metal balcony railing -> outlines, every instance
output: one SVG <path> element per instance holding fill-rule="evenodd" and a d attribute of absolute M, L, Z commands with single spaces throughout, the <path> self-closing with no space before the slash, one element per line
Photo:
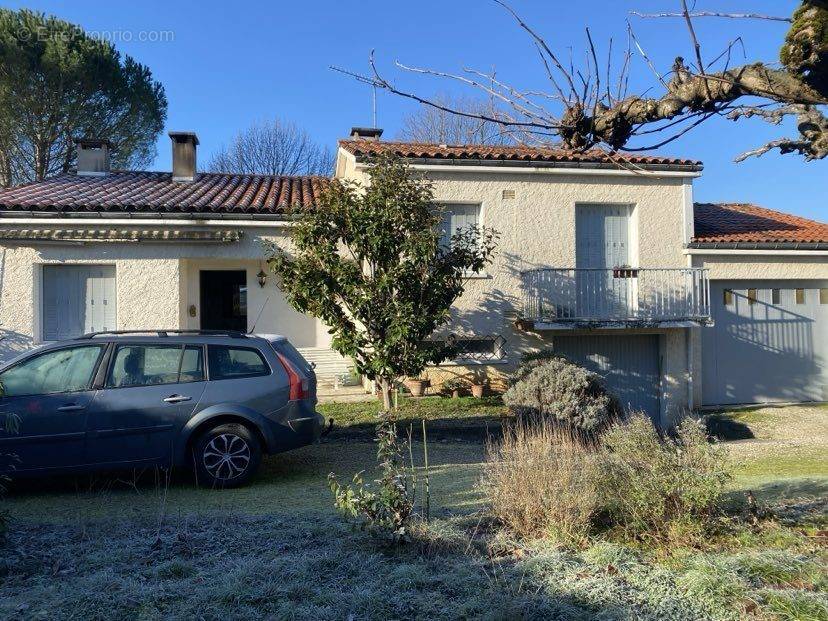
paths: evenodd
<path fill-rule="evenodd" d="M 639 268 L 620 267 L 604 269 L 559 268 L 523 271 L 523 319 L 537 322 L 562 323 L 638 322 L 647 323 L 689 321 L 706 322 L 710 316 L 708 270 L 701 268 Z"/>

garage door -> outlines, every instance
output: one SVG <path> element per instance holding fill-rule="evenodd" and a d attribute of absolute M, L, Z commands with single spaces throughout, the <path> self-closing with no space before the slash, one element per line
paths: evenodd
<path fill-rule="evenodd" d="M 626 409 L 646 412 L 657 420 L 659 416 L 659 344 L 657 335 L 638 335 L 634 336 L 555 336 L 553 344 L 554 349 L 573 361 L 602 376 L 607 386 L 619 399 Z"/>
<path fill-rule="evenodd" d="M 705 405 L 822 401 L 828 398 L 828 281 L 714 281 L 711 285 L 711 313 L 716 325 L 702 329 L 702 392 Z"/>
<path fill-rule="evenodd" d="M 43 339 L 47 341 L 67 339 L 89 332 L 115 329 L 116 310 L 115 273 L 115 266 L 75 265 L 45 265 L 43 269 Z"/>

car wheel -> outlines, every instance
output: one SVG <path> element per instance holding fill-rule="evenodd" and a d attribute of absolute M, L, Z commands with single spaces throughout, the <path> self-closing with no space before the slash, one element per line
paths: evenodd
<path fill-rule="evenodd" d="M 221 424 L 209 430 L 198 438 L 194 446 L 193 455 L 197 484 L 204 487 L 219 488 L 237 487 L 246 484 L 256 472 L 261 461 L 262 451 L 261 443 L 250 429 L 241 424 Z"/>

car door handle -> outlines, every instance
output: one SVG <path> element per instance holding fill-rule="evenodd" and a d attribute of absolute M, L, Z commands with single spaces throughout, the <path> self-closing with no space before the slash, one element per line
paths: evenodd
<path fill-rule="evenodd" d="M 80 411 L 85 409 L 85 406 L 76 404 L 67 404 L 57 408 L 57 411 L 62 412 Z"/>
<path fill-rule="evenodd" d="M 172 395 L 162 400 L 165 402 L 170 403 L 177 403 L 181 402 L 190 401 L 192 397 L 180 395 Z"/>

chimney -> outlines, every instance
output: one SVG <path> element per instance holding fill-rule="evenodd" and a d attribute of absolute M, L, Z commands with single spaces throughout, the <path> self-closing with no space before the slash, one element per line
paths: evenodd
<path fill-rule="evenodd" d="M 381 128 L 352 127 L 350 134 L 350 138 L 365 140 L 379 141 L 383 131 Z"/>
<path fill-rule="evenodd" d="M 199 140 L 194 132 L 168 132 L 172 142 L 172 175 L 173 181 L 188 182 L 195 181 L 197 173 L 197 166 L 196 153 Z"/>
<path fill-rule="evenodd" d="M 81 176 L 106 176 L 110 171 L 110 150 L 112 146 L 109 140 L 88 138 L 83 138 L 74 140 L 76 146 L 77 154 L 77 174 Z"/>

